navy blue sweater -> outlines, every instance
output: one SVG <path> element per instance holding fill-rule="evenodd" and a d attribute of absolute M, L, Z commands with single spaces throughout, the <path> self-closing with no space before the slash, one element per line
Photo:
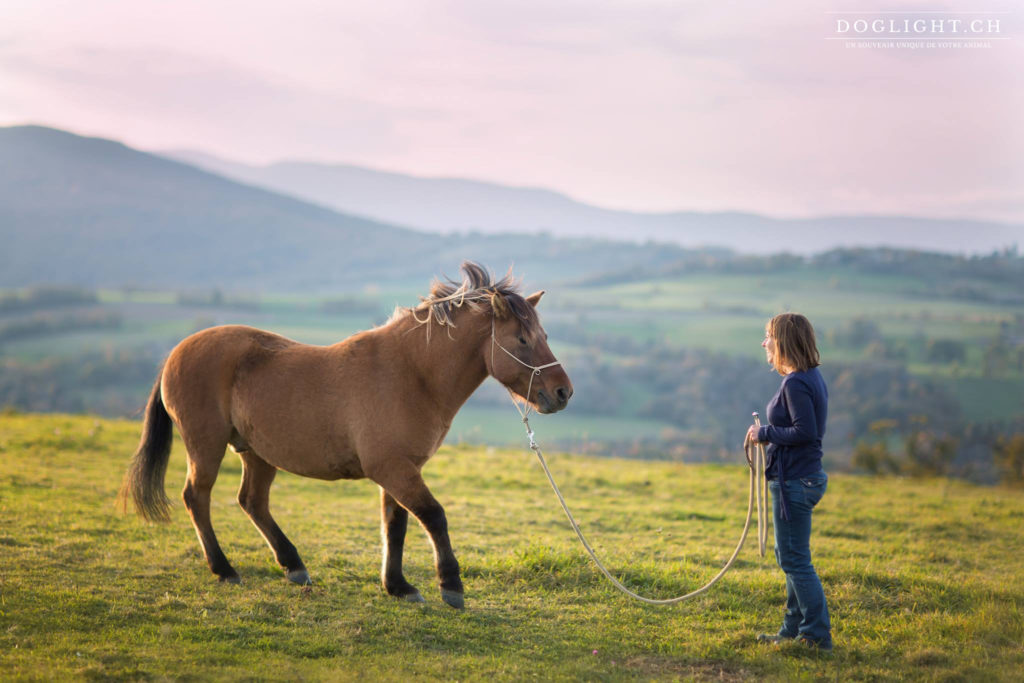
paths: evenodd
<path fill-rule="evenodd" d="M 769 443 L 767 450 L 767 479 L 791 480 L 814 474 L 822 470 L 822 439 L 825 433 L 828 396 L 826 384 L 818 368 L 805 371 L 794 372 L 785 376 L 778 391 L 768 404 L 766 413 L 768 424 L 762 426 L 758 433 L 758 440 Z"/>

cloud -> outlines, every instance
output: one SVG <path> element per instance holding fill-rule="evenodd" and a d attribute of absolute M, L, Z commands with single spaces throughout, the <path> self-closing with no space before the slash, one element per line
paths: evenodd
<path fill-rule="evenodd" d="M 0 37 L 0 77 L 6 85 L 0 115 L 7 122 L 34 120 L 116 138 L 147 148 L 191 147 L 246 161 L 299 158 L 356 163 L 427 175 L 467 176 L 519 185 L 544 185 L 594 203 L 630 209 L 738 209 L 784 215 L 853 212 L 886 212 L 1023 218 L 1016 188 L 1024 186 L 1024 85 L 1019 74 L 1024 35 L 987 50 L 854 50 L 826 40 L 833 4 L 807 0 L 780 5 L 751 2 L 691 5 L 674 0 L 510 1 L 426 0 L 346 4 L 300 0 L 286 5 L 187 0 L 172 4 L 147 0 L 62 4 L 39 0 L 11 14 Z"/>
<path fill-rule="evenodd" d="M 431 118 L 444 114 L 432 109 L 384 106 L 336 91 L 319 91 L 295 82 L 219 60 L 157 48 L 137 49 L 73 47 L 44 55 L 14 54 L 0 59 L 0 67 L 19 78 L 30 79 L 43 94 L 44 105 L 65 111 L 64 121 L 72 130 L 99 125 L 102 117 L 113 130 L 137 129 L 142 121 L 153 137 L 183 144 L 211 144 L 213 148 L 229 148 L 243 158 L 327 154 L 362 154 L 398 151 L 406 144 L 396 132 L 399 117 Z M 261 140 L 258 152 L 239 155 L 238 149 Z"/>

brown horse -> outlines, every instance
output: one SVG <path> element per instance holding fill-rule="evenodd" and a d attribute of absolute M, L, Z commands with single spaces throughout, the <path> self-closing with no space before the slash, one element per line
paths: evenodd
<path fill-rule="evenodd" d="M 417 308 L 397 310 L 386 324 L 327 347 L 305 345 L 271 333 L 244 326 L 213 327 L 186 338 L 170 353 L 154 386 L 146 410 L 141 442 L 125 477 L 122 495 L 133 500 L 140 515 L 151 520 L 169 519 L 164 483 L 174 422 L 186 446 L 188 467 L 183 497 L 211 570 L 222 581 L 241 581 L 219 546 L 210 520 L 210 493 L 228 445 L 239 454 L 244 468 L 237 500 L 266 540 L 290 581 L 306 585 L 310 577 L 296 550 L 269 513 L 269 490 L 278 469 L 324 480 L 369 478 L 380 486 L 383 549 L 382 584 L 390 595 L 421 602 L 424 598 L 402 575 L 402 554 L 410 511 L 431 536 L 442 599 L 455 608 L 463 607 L 463 586 L 449 538 L 445 513 L 424 482 L 420 470 L 440 446 L 457 411 L 489 374 L 544 414 L 563 409 L 573 392 L 570 380 L 551 352 L 534 308 L 544 292 L 522 297 L 509 275 L 496 282 L 477 264 L 463 263 L 464 282 L 436 282 Z"/>

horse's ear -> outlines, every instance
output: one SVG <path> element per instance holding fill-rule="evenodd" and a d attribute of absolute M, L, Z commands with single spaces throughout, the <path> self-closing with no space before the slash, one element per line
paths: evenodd
<path fill-rule="evenodd" d="M 540 290 L 526 297 L 525 296 L 525 300 L 531 304 L 532 306 L 536 307 L 546 290 Z"/>
<path fill-rule="evenodd" d="M 504 296 L 496 291 L 491 294 L 490 301 L 495 318 L 499 319 L 503 319 L 509 316 L 510 312 L 508 304 Z"/>

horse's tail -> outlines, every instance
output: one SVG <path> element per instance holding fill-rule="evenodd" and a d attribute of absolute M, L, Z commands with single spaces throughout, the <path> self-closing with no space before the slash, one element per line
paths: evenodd
<path fill-rule="evenodd" d="M 120 495 L 123 510 L 127 510 L 128 498 L 132 500 L 139 515 L 150 521 L 169 521 L 170 502 L 164 491 L 164 480 L 171 449 L 173 430 L 173 423 L 163 404 L 161 389 L 162 369 L 154 385 L 146 408 L 141 439 L 122 484 Z"/>

